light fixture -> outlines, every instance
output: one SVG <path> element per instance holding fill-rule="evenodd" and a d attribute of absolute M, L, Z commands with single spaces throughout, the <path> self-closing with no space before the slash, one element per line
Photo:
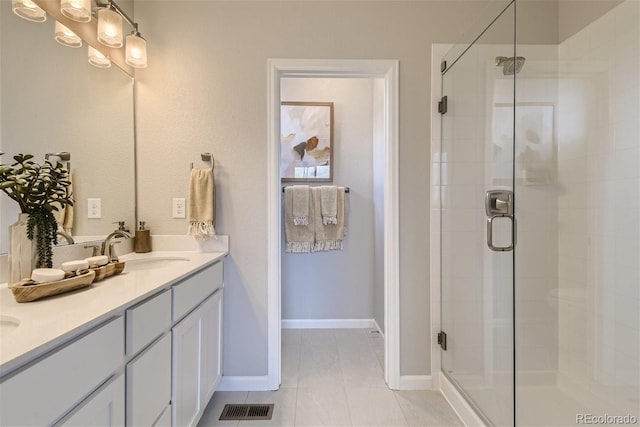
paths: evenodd
<path fill-rule="evenodd" d="M 101 8 L 98 12 L 98 39 L 101 43 L 111 47 L 122 47 L 122 20 L 124 20 L 133 27 L 132 33 L 126 36 L 125 63 L 130 66 L 136 68 L 143 68 L 147 67 L 147 52 L 146 41 L 141 35 L 138 29 L 138 24 L 133 21 L 113 0 L 96 0 L 96 4 Z M 119 30 L 120 37 L 120 41 L 119 45 L 113 44 L 109 42 L 117 37 L 108 37 L 104 35 L 107 33 L 107 24 L 112 28 L 111 33 L 116 35 L 116 29 Z M 118 15 L 116 19 L 114 15 Z"/>
<path fill-rule="evenodd" d="M 91 0 L 61 0 L 60 10 L 63 15 L 72 20 L 79 22 L 85 23 L 91 21 Z"/>
<path fill-rule="evenodd" d="M 97 38 L 99 42 L 106 46 L 118 48 L 122 47 L 123 43 L 122 21 L 123 19 L 121 14 L 111 8 L 112 3 L 110 1 L 109 7 L 100 9 L 98 11 L 98 21 Z"/>
<path fill-rule="evenodd" d="M 27 20 L 35 22 L 45 22 L 47 18 L 46 12 L 38 6 L 31 0 L 12 0 L 12 9 L 15 14 L 20 17 Z"/>
<path fill-rule="evenodd" d="M 91 46 L 88 46 L 88 62 L 92 65 L 99 68 L 107 68 L 111 67 L 111 60 L 101 52 Z"/>
<path fill-rule="evenodd" d="M 56 20 L 55 27 L 55 40 L 59 43 L 65 46 L 74 48 L 78 48 L 82 46 L 82 39 L 67 27 Z"/>
<path fill-rule="evenodd" d="M 125 62 L 129 65 L 135 68 L 147 68 L 147 54 L 146 41 L 137 30 L 137 24 L 135 24 L 135 31 L 126 36 L 126 47 Z"/>

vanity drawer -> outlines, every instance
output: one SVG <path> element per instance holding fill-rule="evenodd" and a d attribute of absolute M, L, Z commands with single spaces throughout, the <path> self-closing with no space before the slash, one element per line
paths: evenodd
<path fill-rule="evenodd" d="M 176 321 L 183 317 L 215 291 L 223 285 L 223 262 L 218 262 L 204 269 L 180 283 L 172 287 L 173 291 L 173 320 Z"/>
<path fill-rule="evenodd" d="M 159 294 L 154 296 L 131 308 L 126 310 L 126 351 L 127 355 L 134 355 L 150 343 L 164 331 L 171 327 L 171 290 L 167 289 Z"/>
<path fill-rule="evenodd" d="M 124 358 L 124 319 L 120 316 L 78 339 L 51 353 L 35 363 L 0 383 L 0 405 L 3 425 L 50 425 L 100 385 L 122 365 Z"/>

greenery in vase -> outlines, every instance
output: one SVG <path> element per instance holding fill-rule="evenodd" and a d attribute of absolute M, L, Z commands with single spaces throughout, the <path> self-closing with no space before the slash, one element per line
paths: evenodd
<path fill-rule="evenodd" d="M 68 171 L 64 168 L 60 162 L 53 163 L 47 160 L 41 165 L 31 160 L 35 156 L 27 154 L 19 154 L 13 157 L 15 162 L 9 165 L 0 164 L 0 189 L 12 199 L 18 203 L 22 213 L 28 213 L 27 230 L 28 239 L 36 240 L 37 256 L 36 268 L 52 267 L 52 246 L 57 243 L 57 236 L 58 226 L 53 211 L 57 211 L 67 205 L 73 205 L 73 200 L 69 190 L 70 183 Z"/>

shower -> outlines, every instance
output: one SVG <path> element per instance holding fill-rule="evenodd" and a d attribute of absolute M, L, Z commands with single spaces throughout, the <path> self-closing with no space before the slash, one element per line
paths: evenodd
<path fill-rule="evenodd" d="M 516 74 L 520 72 L 525 62 L 525 57 L 519 56 L 513 57 L 509 57 L 499 56 L 495 58 L 496 66 L 503 66 L 503 75 L 507 76 Z"/>

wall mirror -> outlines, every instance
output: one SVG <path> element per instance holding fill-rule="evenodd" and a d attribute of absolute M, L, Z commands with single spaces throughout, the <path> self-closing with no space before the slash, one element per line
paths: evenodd
<path fill-rule="evenodd" d="M 46 153 L 69 152 L 71 156 L 69 162 L 72 175 L 74 201 L 72 235 L 77 242 L 100 239 L 118 227 L 114 222 L 124 221 L 132 231 L 135 225 L 135 150 L 134 127 L 134 82 L 132 77 L 114 65 L 110 68 L 96 68 L 88 63 L 86 42 L 79 48 L 64 47 L 54 40 L 55 19 L 50 15 L 45 23 L 28 22 L 13 14 L 10 1 L 0 1 L 0 151 L 5 153 L 0 159 L 2 164 L 11 163 L 16 153 L 34 154 L 36 162 L 43 163 Z M 18 219 L 18 204 L 0 192 L 0 254 L 8 251 L 7 227 Z M 100 199 L 99 218 L 88 218 L 88 199 Z"/>

